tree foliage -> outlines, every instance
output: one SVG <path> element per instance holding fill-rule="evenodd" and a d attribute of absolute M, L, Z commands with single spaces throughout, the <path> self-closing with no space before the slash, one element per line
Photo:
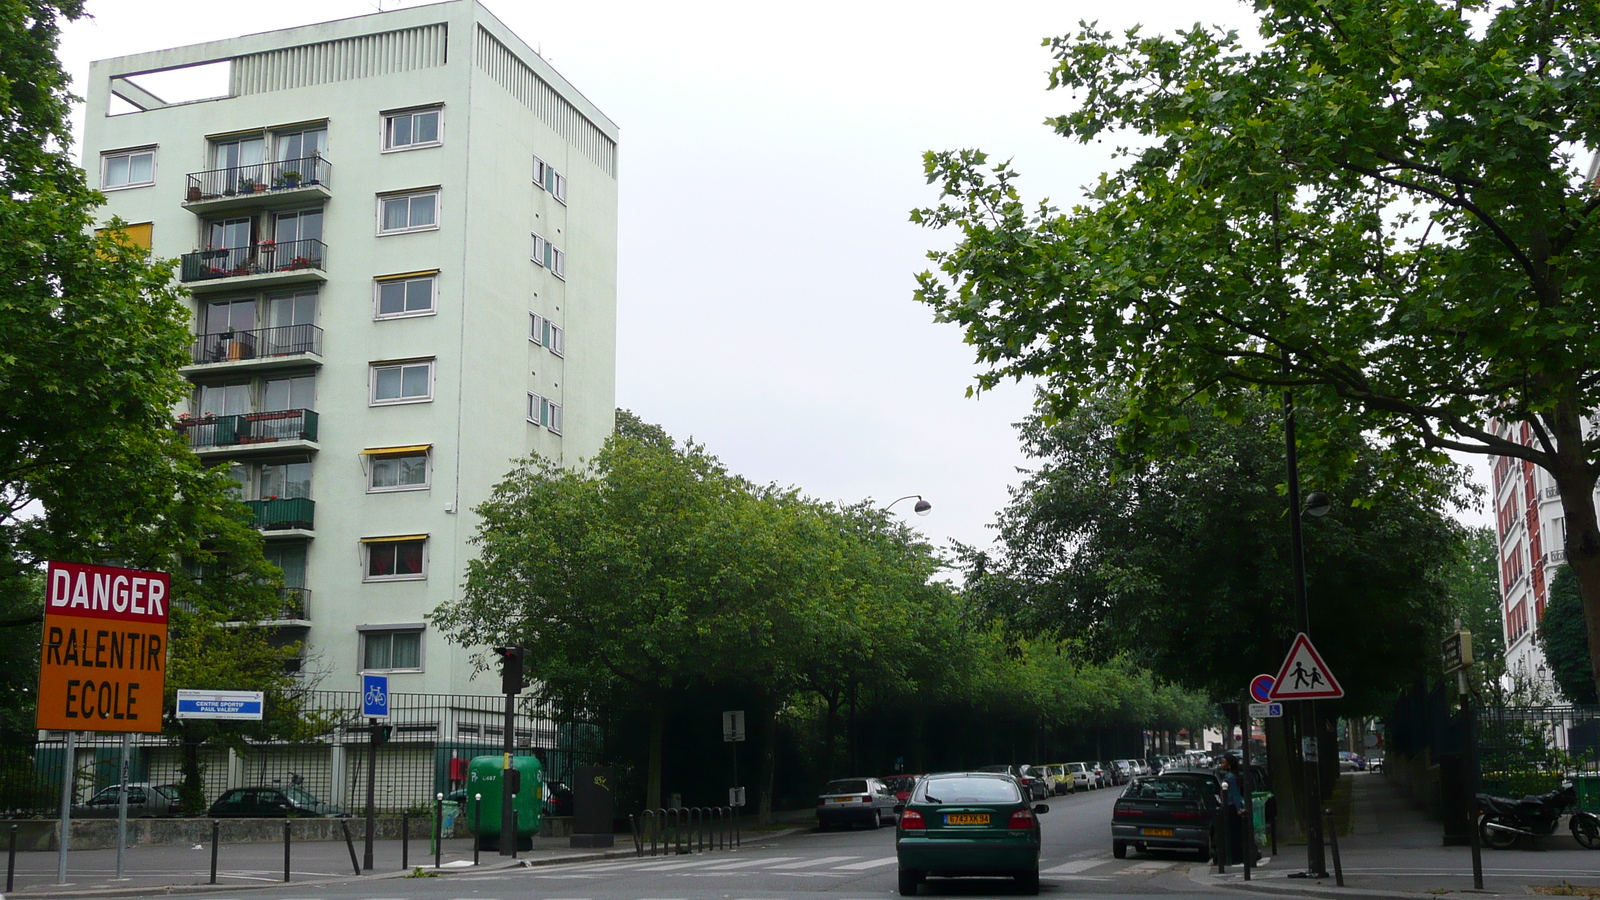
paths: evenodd
<path fill-rule="evenodd" d="M 1225 700 L 1236 698 L 1253 675 L 1276 668 L 1296 630 L 1283 497 L 1283 437 L 1277 409 L 1248 405 L 1237 423 L 1191 408 L 1185 440 L 1192 454 L 1171 446 L 1151 457 L 1124 449 L 1117 441 L 1115 419 L 1126 404 L 1113 392 L 1104 392 L 1058 420 L 1035 415 L 1021 425 L 1024 447 L 1037 463 L 1000 518 L 1001 547 L 993 556 L 967 551 L 969 593 L 1021 630 L 1077 634 L 1102 655 L 1126 654 L 1161 677 Z M 1316 645 L 1342 681 L 1350 709 L 1372 711 L 1429 665 L 1451 608 L 1443 564 L 1458 552 L 1463 535 L 1444 512 L 1457 498 L 1461 475 L 1451 466 L 1419 468 L 1377 453 L 1359 434 L 1346 433 L 1323 452 L 1347 457 L 1342 480 L 1318 485 L 1341 500 L 1331 514 L 1305 525 L 1308 590 Z"/>
<path fill-rule="evenodd" d="M 1465 529 L 1461 553 L 1455 556 L 1445 570 L 1446 584 L 1464 628 L 1472 633 L 1473 665 L 1470 672 L 1475 692 L 1481 699 L 1504 702 L 1502 677 L 1506 674 L 1504 635 L 1498 564 L 1498 541 L 1493 530 L 1485 526 Z"/>
<path fill-rule="evenodd" d="M 1289 388 L 1332 429 L 1358 422 L 1416 459 L 1445 448 L 1528 459 L 1552 473 L 1569 523 L 1568 555 L 1582 586 L 1592 651 L 1600 648 L 1600 533 L 1591 496 L 1600 472 L 1600 440 L 1584 437 L 1582 416 L 1600 407 L 1600 347 L 1594 286 L 1600 285 L 1600 192 L 1584 178 L 1575 148 L 1600 146 L 1600 104 L 1591 88 L 1600 65 L 1600 4 L 1581 0 L 1257 0 L 1261 39 L 1253 50 L 1235 34 L 1199 26 L 1167 36 L 1107 32 L 1090 25 L 1048 43 L 1057 59 L 1050 86 L 1074 92 L 1072 109 L 1050 122 L 1060 134 L 1080 142 L 1128 139 L 1117 164 L 1070 210 L 1023 200 L 1014 168 L 973 150 L 930 154 L 925 167 L 944 199 L 912 219 L 961 232 L 955 248 L 931 254 L 938 270 L 921 275 L 919 296 L 945 320 L 961 323 L 986 370 L 980 388 L 1010 375 L 1039 377 L 1057 408 L 1071 408 L 1107 382 L 1127 387 L 1124 438 L 1189 430 L 1180 404 L 1191 397 L 1233 414 L 1253 391 Z"/>
<path fill-rule="evenodd" d="M 1576 580 L 1570 567 L 1562 566 L 1551 579 L 1548 597 L 1543 616 L 1539 623 L 1538 640 L 1553 679 L 1563 695 L 1572 703 L 1590 705 L 1600 703 L 1587 665 L 1589 646 Z"/>

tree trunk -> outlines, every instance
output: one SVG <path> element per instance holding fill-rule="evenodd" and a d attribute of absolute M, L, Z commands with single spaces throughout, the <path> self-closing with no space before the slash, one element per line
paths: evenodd
<path fill-rule="evenodd" d="M 759 823 L 764 825 L 771 822 L 774 805 L 775 757 L 777 706 L 773 703 L 765 706 L 762 711 L 765 717 L 763 744 L 763 759 L 760 789 Z"/>
<path fill-rule="evenodd" d="M 1583 446 L 1583 424 L 1575 403 L 1561 402 L 1550 419 L 1550 430 L 1556 449 L 1554 464 L 1550 471 L 1559 491 L 1566 523 L 1566 560 L 1576 576 L 1584 610 L 1592 675 L 1600 688 L 1600 525 L 1597 520 L 1594 498 L 1597 471 L 1589 462 Z M 1532 560 L 1532 565 L 1543 565 L 1541 560 Z"/>
<path fill-rule="evenodd" d="M 646 804 L 649 809 L 662 809 L 662 770 L 664 735 L 666 712 L 664 703 L 658 700 L 650 707 L 650 725 Z"/>
<path fill-rule="evenodd" d="M 837 710 L 839 698 L 838 690 L 834 690 L 826 693 L 827 710 L 825 726 L 825 739 L 824 772 L 827 778 L 831 780 L 835 775 L 836 758 L 835 754 Z"/>

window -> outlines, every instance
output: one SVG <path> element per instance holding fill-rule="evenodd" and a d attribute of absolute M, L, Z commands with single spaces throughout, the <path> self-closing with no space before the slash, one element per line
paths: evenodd
<path fill-rule="evenodd" d="M 435 301 L 437 278 L 436 273 L 419 275 L 408 275 L 380 278 L 375 283 L 376 318 L 381 319 L 433 314 L 435 310 Z"/>
<path fill-rule="evenodd" d="M 390 538 L 367 538 L 362 541 L 365 557 L 364 581 L 419 580 L 425 578 L 426 542 L 425 534 Z"/>
<path fill-rule="evenodd" d="M 537 156 L 533 156 L 533 180 L 536 186 L 548 192 L 557 200 L 564 205 L 566 204 L 566 178 L 562 175 L 552 166 Z"/>
<path fill-rule="evenodd" d="M 271 378 L 264 381 L 261 407 L 262 411 L 274 411 L 308 409 L 315 409 L 315 376 L 291 376 L 293 377 Z"/>
<path fill-rule="evenodd" d="M 319 208 L 275 214 L 274 220 L 274 241 L 280 245 L 289 245 L 302 240 L 321 240 L 323 235 L 322 225 L 323 211 Z M 297 256 L 312 256 L 311 248 L 294 246 L 283 248 Z"/>
<path fill-rule="evenodd" d="M 432 376 L 433 360 L 387 364 L 372 364 L 370 405 L 431 401 L 432 397 Z"/>
<path fill-rule="evenodd" d="M 247 382 L 230 384 L 201 386 L 199 394 L 199 415 L 204 416 L 227 416 L 240 415 L 251 411 L 251 384 Z"/>
<path fill-rule="evenodd" d="M 384 118 L 384 151 L 401 150 L 440 145 L 441 141 L 441 109 L 436 108 L 412 110 L 386 114 Z"/>
<path fill-rule="evenodd" d="M 537 345 L 545 347 L 558 357 L 564 357 L 564 329 L 555 325 L 545 317 L 530 313 L 531 321 L 530 340 Z"/>
<path fill-rule="evenodd" d="M 363 669 L 369 671 L 390 670 L 421 670 L 421 641 L 422 633 L 420 629 L 368 631 L 362 633 L 362 651 Z"/>
<path fill-rule="evenodd" d="M 284 587 L 293 590 L 303 590 L 306 583 L 307 553 L 305 544 L 293 542 L 272 542 L 264 545 L 263 554 L 266 561 L 278 567 L 283 573 Z"/>
<path fill-rule="evenodd" d="M 327 147 L 326 129 L 320 126 L 313 129 L 307 129 L 291 132 L 280 132 L 275 135 L 276 146 L 275 151 L 276 159 L 282 162 L 297 161 L 321 156 Z"/>
<path fill-rule="evenodd" d="M 311 463 L 304 461 L 299 462 L 265 463 L 260 466 L 260 484 L 259 499 L 282 499 L 311 498 Z"/>
<path fill-rule="evenodd" d="M 370 460 L 368 483 L 368 492 L 400 491 L 427 489 L 429 485 L 429 455 L 427 446 L 419 447 L 391 448 L 365 451 Z"/>
<path fill-rule="evenodd" d="M 154 183 L 155 149 L 145 149 L 104 154 L 102 158 L 102 187 L 106 190 L 146 186 Z"/>
<path fill-rule="evenodd" d="M 436 229 L 438 225 L 438 190 L 379 197 L 379 234 L 387 234 Z"/>
<path fill-rule="evenodd" d="M 531 260 L 537 265 L 547 268 L 551 273 L 564 280 L 565 272 L 565 253 L 548 240 L 535 232 L 532 236 Z"/>
<path fill-rule="evenodd" d="M 529 422 L 545 427 L 555 434 L 562 434 L 562 405 L 531 391 L 528 396 L 528 411 L 527 418 Z"/>

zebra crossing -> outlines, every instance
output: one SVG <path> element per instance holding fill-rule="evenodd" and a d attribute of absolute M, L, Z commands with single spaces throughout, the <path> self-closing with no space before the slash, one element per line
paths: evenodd
<path fill-rule="evenodd" d="M 727 854 L 708 854 L 704 857 L 688 860 L 661 857 L 556 867 L 529 873 L 527 877 L 539 880 L 596 880 L 634 874 L 666 874 L 685 877 L 710 877 L 753 874 L 798 877 L 842 877 L 873 873 L 896 865 L 895 856 L 830 855 L 807 858 L 778 855 L 731 861 Z M 1116 860 L 1106 856 L 1094 855 L 1051 866 L 1048 861 L 1041 870 L 1042 878 L 1062 880 L 1107 880 L 1120 877 L 1140 877 L 1185 870 L 1195 863 L 1175 860 Z"/>

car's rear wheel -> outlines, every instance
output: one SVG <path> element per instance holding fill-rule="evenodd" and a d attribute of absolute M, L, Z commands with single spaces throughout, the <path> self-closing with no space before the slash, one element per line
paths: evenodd
<path fill-rule="evenodd" d="M 879 810 L 875 809 L 871 811 L 869 823 L 871 829 L 875 830 L 880 828 L 882 824 L 881 813 Z"/>
<path fill-rule="evenodd" d="M 1037 895 L 1040 889 L 1039 870 L 1034 870 L 1016 875 L 1015 879 L 1020 894 Z"/>
<path fill-rule="evenodd" d="M 898 872 L 898 892 L 905 896 L 912 896 L 916 894 L 919 886 L 923 880 L 923 876 L 915 870 L 900 868 Z"/>
<path fill-rule="evenodd" d="M 1127 857 L 1127 842 L 1122 840 L 1114 840 L 1112 843 L 1112 850 L 1114 858 L 1123 859 Z"/>

